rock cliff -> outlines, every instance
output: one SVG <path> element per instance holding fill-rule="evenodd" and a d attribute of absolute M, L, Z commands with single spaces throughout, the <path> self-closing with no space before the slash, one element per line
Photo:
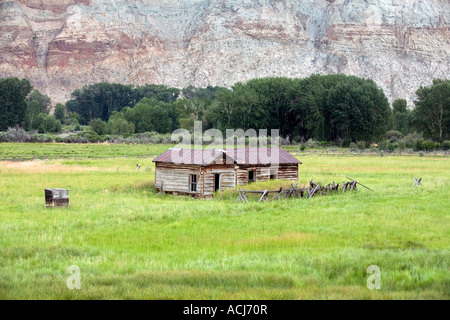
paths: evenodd
<path fill-rule="evenodd" d="M 446 0 L 260 0 L 230 0 L 226 1 L 208 0 L 130 0 L 18 0 L 14 1 L 0 0 L 0 76 L 26 77 L 42 92 L 50 96 L 54 102 L 65 102 L 73 90 L 87 84 L 103 81 L 138 84 L 149 83 L 163 84 L 181 88 L 189 85 L 202 86 L 212 85 L 229 86 L 236 82 L 258 77 L 274 76 L 305 77 L 313 73 L 344 73 L 374 79 L 390 99 L 406 98 L 411 106 L 418 86 L 431 84 L 432 78 L 448 78 L 450 73 L 450 2 Z"/>

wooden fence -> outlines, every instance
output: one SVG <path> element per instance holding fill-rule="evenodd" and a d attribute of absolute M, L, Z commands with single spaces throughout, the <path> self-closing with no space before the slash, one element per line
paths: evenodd
<path fill-rule="evenodd" d="M 356 179 L 338 184 L 334 182 L 321 186 L 315 183 L 311 179 L 309 188 L 298 188 L 296 183 L 295 185 L 291 184 L 291 188 L 285 189 L 281 188 L 278 190 L 247 191 L 243 189 L 238 189 L 238 196 L 235 202 L 248 203 L 247 195 L 256 194 L 259 196 L 258 202 L 265 201 L 272 201 L 276 199 L 295 198 L 303 197 L 310 198 L 319 195 L 327 195 L 333 192 L 343 192 L 357 190 L 357 186 L 359 185 L 372 191 L 373 190 L 361 184 Z M 271 197 L 268 196 L 271 194 L 276 194 Z"/>

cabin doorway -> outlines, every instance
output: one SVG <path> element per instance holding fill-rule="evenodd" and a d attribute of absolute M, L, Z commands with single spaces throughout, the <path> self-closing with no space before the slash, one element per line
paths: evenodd
<path fill-rule="evenodd" d="M 251 182 L 255 182 L 256 180 L 256 174 L 255 170 L 250 170 L 252 171 L 248 171 L 248 180 L 249 184 Z"/>
<path fill-rule="evenodd" d="M 215 174 L 214 177 L 215 175 L 214 182 L 214 192 L 220 191 L 220 174 Z"/>

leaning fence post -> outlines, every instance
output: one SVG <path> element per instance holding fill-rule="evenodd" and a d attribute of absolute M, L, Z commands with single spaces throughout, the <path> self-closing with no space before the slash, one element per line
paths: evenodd
<path fill-rule="evenodd" d="M 259 200 L 258 202 L 261 202 L 264 198 L 268 191 L 269 190 L 265 190 L 262 194 L 262 195 Z"/>
<path fill-rule="evenodd" d="M 421 183 L 422 178 L 416 179 L 417 178 L 413 178 L 414 182 L 415 183 L 411 186 L 413 187 L 417 185 L 418 187 L 422 184 Z"/>

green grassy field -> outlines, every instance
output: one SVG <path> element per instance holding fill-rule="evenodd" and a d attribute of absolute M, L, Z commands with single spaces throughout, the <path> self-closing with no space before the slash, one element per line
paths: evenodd
<path fill-rule="evenodd" d="M 247 204 L 234 204 L 236 195 L 230 190 L 210 201 L 156 194 L 154 190 L 154 167 L 150 158 L 36 160 L 25 162 L 0 162 L 0 298 L 5 299 L 450 299 L 449 249 L 450 221 L 450 162 L 448 158 L 367 156 L 361 157 L 305 156 L 299 169 L 300 183 L 306 185 L 310 179 L 320 183 L 343 182 L 347 175 L 372 188 L 375 193 L 360 187 L 358 191 L 305 199 L 291 199 L 262 203 L 252 200 Z M 115 151 L 104 145 L 22 145 L 23 149 L 40 148 L 44 154 L 53 148 L 61 148 L 58 152 L 102 155 L 106 152 L 134 155 L 163 152 L 167 146 L 131 145 L 114 146 Z M 70 190 L 70 207 L 66 209 L 45 209 L 44 188 L 66 188 Z M 372 264 L 381 268 L 381 290 L 369 290 L 366 285 L 368 276 L 366 270 Z M 81 271 L 81 290 L 69 290 L 66 285 L 70 265 L 78 265 Z M 252 185 L 255 189 L 267 187 L 278 188 L 283 182 Z M 413 178 L 423 177 L 423 184 L 420 188 L 412 187 Z M 0 144 L 0 154 L 12 149 L 13 144 Z M 141 170 L 134 169 L 138 162 L 142 164 Z"/>
<path fill-rule="evenodd" d="M 139 155 L 160 154 L 172 145 L 162 144 L 106 144 L 75 144 L 53 143 L 0 143 L 0 160 L 4 157 L 15 157 L 19 156 L 26 157 L 30 157 L 34 156 L 39 157 L 44 157 L 48 156 L 53 157 L 110 157 L 135 156 Z"/>

